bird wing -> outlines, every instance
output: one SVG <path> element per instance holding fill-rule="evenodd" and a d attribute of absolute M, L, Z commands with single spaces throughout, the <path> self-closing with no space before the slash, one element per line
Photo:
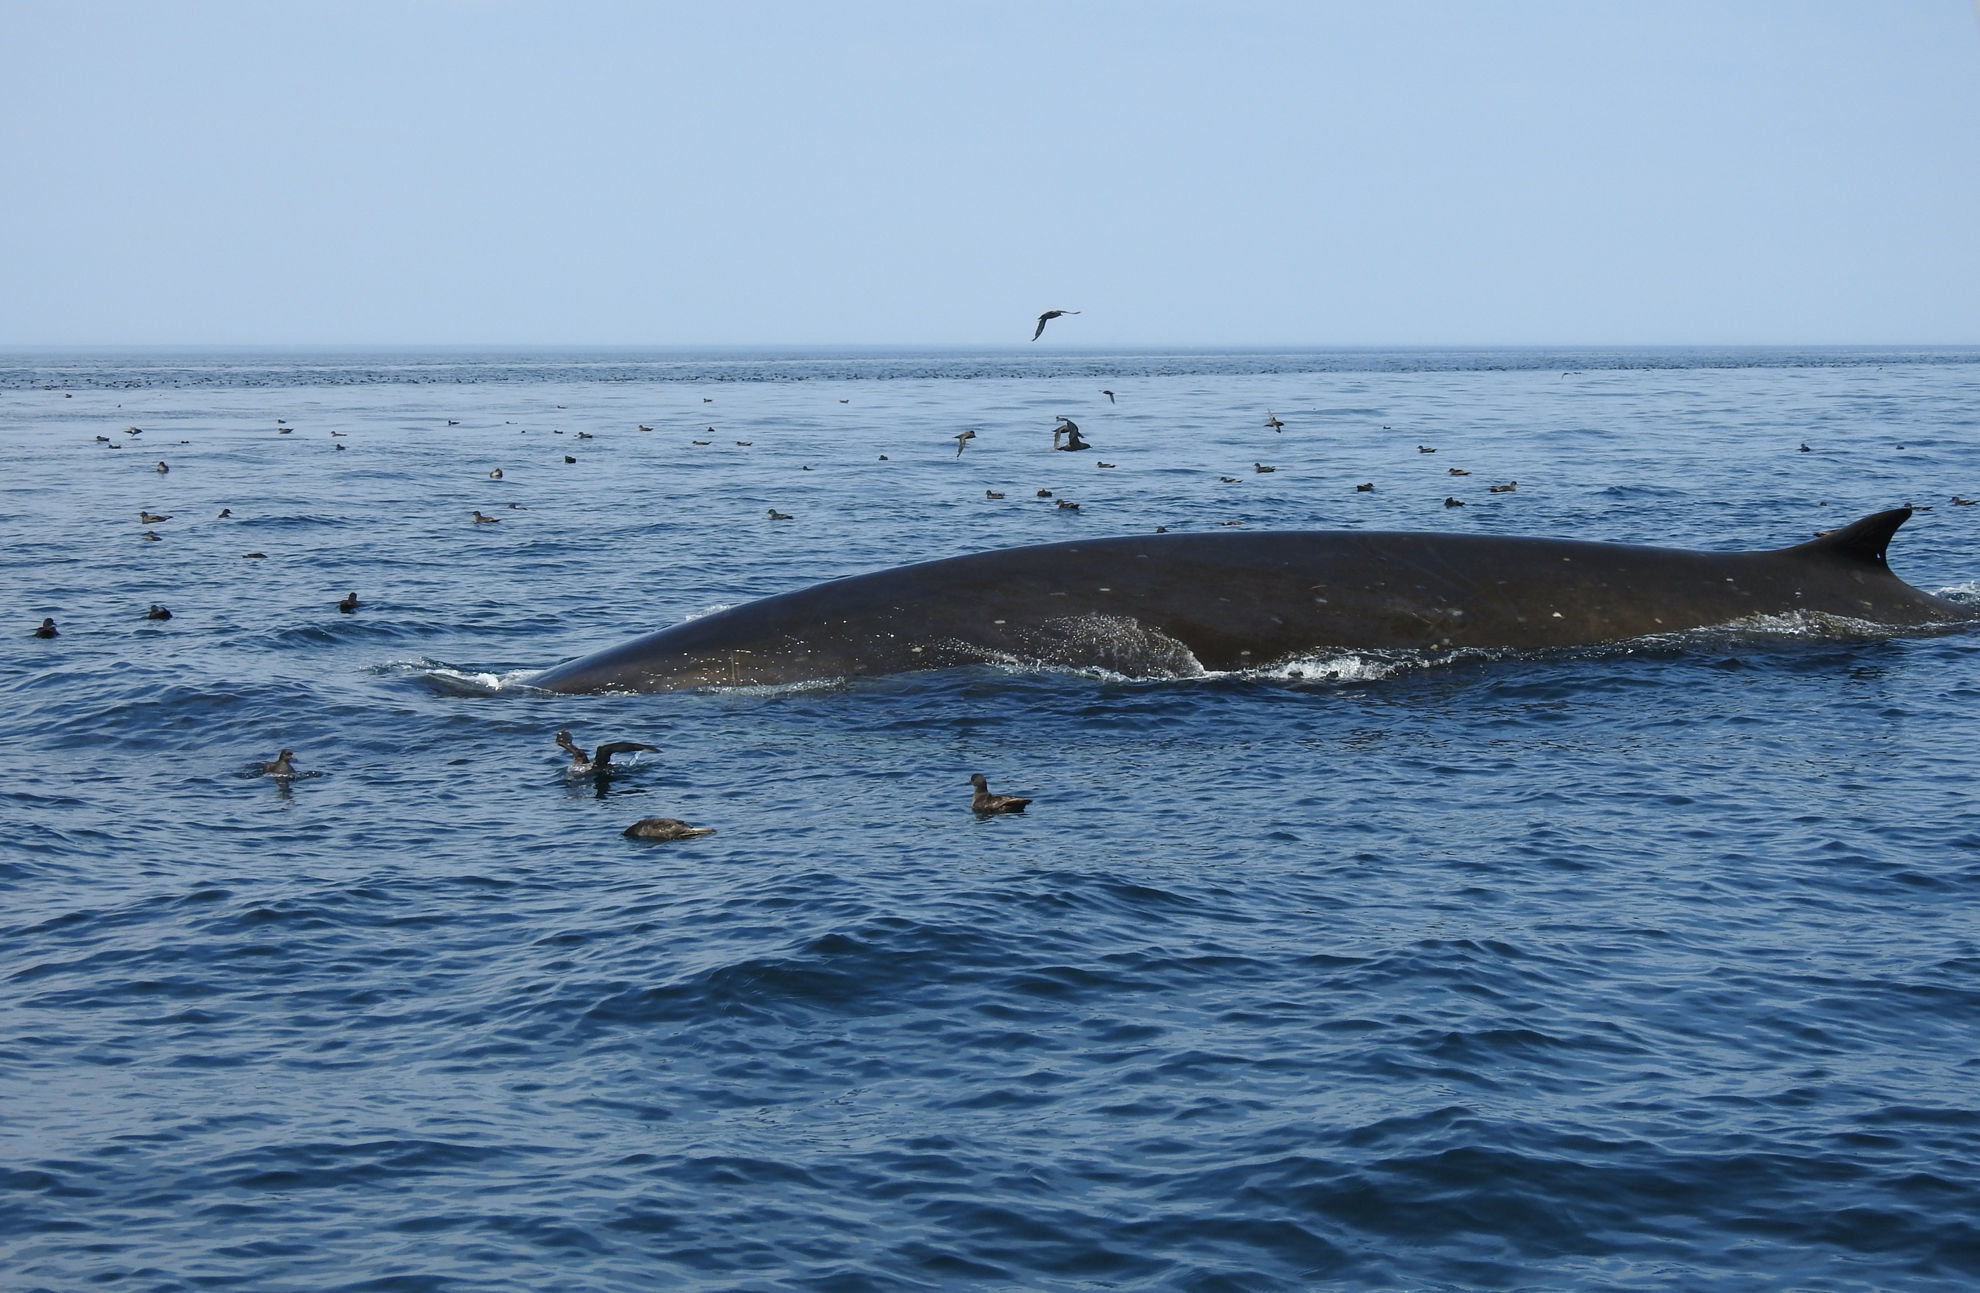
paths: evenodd
<path fill-rule="evenodd" d="M 1046 323 L 1049 318 L 1053 317 L 1050 312 L 1039 316 L 1032 340 L 1036 340 L 1041 335 Z"/>
<path fill-rule="evenodd" d="M 595 752 L 592 762 L 601 766 L 609 762 L 613 755 L 638 751 L 650 751 L 657 752 L 658 748 L 644 743 L 624 741 L 602 743 Z"/>

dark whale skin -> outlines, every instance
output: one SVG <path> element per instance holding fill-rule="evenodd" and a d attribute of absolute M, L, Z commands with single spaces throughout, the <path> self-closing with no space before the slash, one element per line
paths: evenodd
<path fill-rule="evenodd" d="M 1104 538 L 991 551 L 837 579 L 715 613 L 552 668 L 527 685 L 563 693 L 786 684 L 1005 660 L 1103 666 L 1132 674 L 1244 669 L 1323 651 L 1488 648 L 1547 649 L 1616 641 L 1783 613 L 1835 617 L 1901 630 L 1970 624 L 1980 611 L 1915 589 L 1890 572 L 1884 550 L 1910 508 L 1875 514 L 1813 541 L 1778 550 L 1720 553 L 1554 539 L 1387 532 L 1225 532 Z"/>

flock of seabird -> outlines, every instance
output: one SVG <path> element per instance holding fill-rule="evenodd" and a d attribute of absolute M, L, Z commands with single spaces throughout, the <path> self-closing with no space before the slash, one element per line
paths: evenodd
<path fill-rule="evenodd" d="M 603 786 L 619 769 L 611 763 L 615 755 L 660 751 L 656 746 L 638 741 L 609 741 L 589 750 L 576 744 L 568 727 L 555 733 L 555 744 L 571 757 L 563 773 L 568 778 L 590 777 Z M 656 816 L 639 819 L 622 831 L 625 838 L 659 842 L 694 838 L 715 833 L 714 828 L 695 826 L 677 818 Z M 968 778 L 973 791 L 969 809 L 980 817 L 1022 813 L 1032 798 L 991 793 L 981 772 Z M 283 785 L 304 776 L 318 775 L 299 771 L 294 764 L 295 750 L 284 747 L 274 759 L 253 764 L 246 775 L 270 777 Z"/>
<path fill-rule="evenodd" d="M 576 745 L 568 728 L 556 732 L 555 742 L 570 758 L 565 775 L 591 777 L 602 783 L 614 774 L 613 756 L 641 752 L 659 752 L 656 746 L 636 741 L 610 741 L 588 750 Z M 650 841 L 671 841 L 713 834 L 712 828 L 694 826 L 673 817 L 647 817 L 632 824 L 623 833 L 627 838 Z M 981 817 L 1020 813 L 1032 802 L 1031 798 L 991 793 L 981 772 L 969 777 L 973 792 L 969 808 Z M 1092 448 L 1075 421 L 1060 414 L 1052 433 L 1054 451 L 1077 452 Z M 269 776 L 285 783 L 300 776 L 293 763 L 294 750 L 283 748 L 274 759 L 254 764 L 249 774 Z M 1051 320 L 1081 312 L 1053 308 L 1038 315 L 1032 340 L 1037 340 Z M 48 616 L 31 632 L 34 638 L 52 639 L 60 635 L 55 620 Z M 170 521 L 171 515 L 140 510 L 139 523 L 150 527 Z M 955 434 L 957 458 L 979 434 L 972 428 Z M 361 604 L 354 590 L 337 603 L 338 611 L 351 615 Z M 148 620 L 170 620 L 173 612 L 154 602 L 145 614 Z M 1286 423 L 1269 409 L 1263 426 L 1282 434 Z M 1515 492 L 1517 480 L 1487 487 L 1494 494 Z M 501 519 L 472 510 L 474 524 L 497 524 Z M 767 514 L 772 521 L 790 521 L 794 516 L 771 506 Z M 1063 498 L 1054 500 L 1058 510 L 1078 511 L 1079 503 Z M 1255 461 L 1254 473 L 1275 473 L 1275 466 Z M 286 419 L 277 419 L 277 432 L 287 435 L 294 430 Z M 1980 502 L 1954 495 L 1952 504 L 1969 507 Z M 1445 508 L 1464 507 L 1463 499 L 1445 497 Z M 1452 466 L 1447 473 L 1453 477 L 1470 476 L 1469 470 Z M 114 450 L 122 446 L 99 434 L 94 439 Z M 1356 492 L 1374 492 L 1374 482 L 1356 484 Z M 503 470 L 498 466 L 487 473 L 492 480 L 503 480 Z M 142 427 L 130 426 L 124 430 L 131 438 L 143 434 Z M 1003 500 L 1004 492 L 985 490 L 986 499 Z M 161 459 L 154 468 L 158 474 L 169 473 L 169 465 Z M 1435 454 L 1435 446 L 1417 445 L 1419 454 Z M 1116 404 L 1116 391 L 1103 388 L 1099 392 Z M 1054 498 L 1050 489 L 1037 489 L 1039 499 Z M 142 538 L 159 542 L 156 532 L 148 529 Z M 563 462 L 573 465 L 578 459 L 567 453 Z M 1238 483 L 1235 477 L 1221 476 L 1223 483 Z M 579 431 L 578 439 L 592 439 L 591 433 Z M 1798 452 L 1811 452 L 1809 444 L 1801 443 Z M 710 440 L 692 440 L 695 446 L 709 445 Z M 231 517 L 231 509 L 222 509 L 219 518 Z M 651 431 L 654 427 L 639 423 L 639 431 Z M 264 554 L 251 551 L 246 558 L 261 558 Z M 1112 468 L 1114 463 L 1098 462 L 1099 468 Z M 746 447 L 752 442 L 738 439 L 736 445 Z M 1225 521 L 1225 526 L 1242 525 L 1241 521 Z"/>

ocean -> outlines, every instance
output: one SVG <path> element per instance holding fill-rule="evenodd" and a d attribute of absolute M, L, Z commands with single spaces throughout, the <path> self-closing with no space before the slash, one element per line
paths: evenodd
<path fill-rule="evenodd" d="M 1077 352 L 989 351 L 41 352 L 0 357 L 0 1286 L 10 1290 L 1075 1289 L 1955 1289 L 1980 1283 L 1980 663 L 1972 633 L 1900 636 L 1778 621 L 1559 653 L 1350 654 L 1238 674 L 1144 678 L 1010 665 L 764 689 L 569 697 L 531 691 L 534 670 L 715 610 L 824 579 L 1012 544 L 1223 526 L 1539 535 L 1724 550 L 1772 548 L 1907 502 L 1891 565 L 1919 588 L 1980 601 L 1980 467 L 1980 349 L 1760 349 Z M 555 732 L 642 744 L 609 780 L 567 776 Z M 643 816 L 678 816 L 716 833 L 661 845 L 621 837 Z M 972 816 L 969 776 L 1035 801 L 1021 816 Z M 1057 417 L 1076 419 L 1093 452 L 1051 452 Z M 259 773 L 285 747 L 298 776 Z"/>

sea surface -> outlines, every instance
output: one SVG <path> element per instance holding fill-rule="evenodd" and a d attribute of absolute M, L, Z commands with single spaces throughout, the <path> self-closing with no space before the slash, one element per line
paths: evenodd
<path fill-rule="evenodd" d="M 1776 547 L 1909 501 L 1891 564 L 1918 587 L 1976 600 L 1980 498 L 1980 350 L 1586 350 L 1111 353 L 1009 351 L 8 354 L 0 365 L 0 1288 L 172 1290 L 1117 1289 L 1967 1289 L 1980 1271 L 1980 639 L 1768 622 L 1566 653 L 1339 657 L 1243 674 L 1141 678 L 1013 665 L 762 690 L 564 697 L 529 690 L 531 671 L 706 612 L 823 579 L 1005 545 L 1226 525 L 1558 536 L 1726 550 Z M 557 730 L 649 745 L 606 781 L 566 775 Z M 716 829 L 696 840 L 643 845 L 621 831 L 656 814 Z M 1031 808 L 984 821 L 967 811 L 973 772 Z M 1076 419 L 1093 452 L 1051 452 L 1056 416 Z M 259 774 L 286 747 L 300 776 Z"/>

